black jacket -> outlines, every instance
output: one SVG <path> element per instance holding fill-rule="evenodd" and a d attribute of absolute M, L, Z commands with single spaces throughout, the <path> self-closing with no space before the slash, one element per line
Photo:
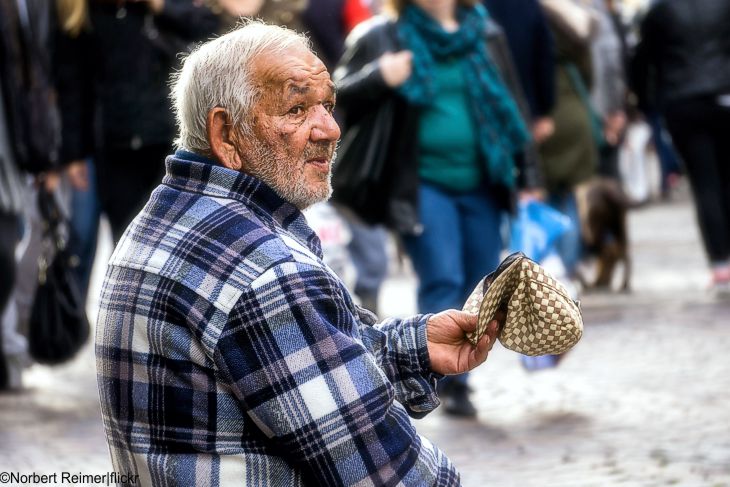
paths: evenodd
<path fill-rule="evenodd" d="M 43 172 L 56 168 L 59 162 L 60 134 L 60 120 L 56 101 L 57 97 L 51 60 L 54 44 L 56 20 L 55 3 L 44 0 L 30 0 L 21 3 L 14 0 L 0 0 L 0 73 L 4 111 L 2 115 L 6 120 L 11 152 L 15 163 L 24 170 L 33 173 Z"/>
<path fill-rule="evenodd" d="M 338 194 L 338 184 L 335 185 L 334 201 L 351 207 L 361 218 L 370 223 L 384 223 L 394 230 L 406 234 L 418 234 L 421 230 L 418 214 L 418 159 L 416 139 L 420 114 L 420 109 L 410 104 L 386 85 L 378 66 L 378 58 L 387 51 L 394 52 L 402 50 L 397 37 L 395 21 L 384 17 L 376 17 L 359 25 L 347 39 L 345 53 L 333 75 L 337 88 L 338 105 L 345 112 L 345 141 L 350 130 L 363 130 L 362 124 L 373 121 L 373 115 L 386 103 L 392 104 L 392 128 L 388 140 L 384 165 L 386 184 L 378 187 L 378 194 L 371 194 L 367 204 L 353 209 L 347 194 Z M 513 94 L 524 118 L 529 121 L 529 108 L 522 93 L 510 56 L 509 49 L 501 29 L 491 21 L 485 29 L 485 37 L 492 59 L 499 68 L 506 84 Z M 518 185 L 522 187 L 539 187 L 541 183 L 538 161 L 534 151 L 530 148 L 528 156 L 518 158 Z M 500 194 L 505 208 L 511 207 L 514 199 L 507 189 L 495 186 L 489 189 Z M 347 147 L 343 144 L 339 155 L 340 159 L 360 156 L 347 153 Z M 335 184 L 338 178 L 336 164 L 335 169 Z"/>
<path fill-rule="evenodd" d="M 730 3 L 726 0 L 665 0 L 658 2 L 647 14 L 641 26 L 642 38 L 632 63 L 632 84 L 643 106 L 658 105 L 694 97 L 730 92 Z"/>
<path fill-rule="evenodd" d="M 89 4 L 90 28 L 77 39 L 66 38 L 58 43 L 58 82 L 63 121 L 63 155 L 66 160 L 78 159 L 89 155 L 96 141 L 108 150 L 127 148 L 135 149 L 158 144 L 170 145 L 175 134 L 175 125 L 170 103 L 168 83 L 170 74 L 177 65 L 177 54 L 186 50 L 191 43 L 205 39 L 215 33 L 218 27 L 218 19 L 207 7 L 199 6 L 191 0 L 166 0 L 163 12 L 152 16 L 145 2 L 122 2 L 106 0 L 91 0 Z"/>

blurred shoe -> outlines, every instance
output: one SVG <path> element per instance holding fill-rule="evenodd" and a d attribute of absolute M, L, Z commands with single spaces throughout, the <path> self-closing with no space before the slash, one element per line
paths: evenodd
<path fill-rule="evenodd" d="M 713 294 L 719 298 L 730 298 L 730 265 L 715 266 L 712 271 L 712 281 L 710 287 Z"/>
<path fill-rule="evenodd" d="M 455 416 L 464 417 L 475 417 L 477 412 L 469 397 L 470 389 L 466 384 L 454 381 L 444 382 L 443 381 L 438 384 L 437 391 L 445 413 Z"/>

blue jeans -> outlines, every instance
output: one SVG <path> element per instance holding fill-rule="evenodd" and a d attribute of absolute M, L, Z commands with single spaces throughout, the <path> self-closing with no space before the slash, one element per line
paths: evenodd
<path fill-rule="evenodd" d="M 433 313 L 453 308 L 461 309 L 465 301 L 480 279 L 495 269 L 499 263 L 502 242 L 500 231 L 502 212 L 492 196 L 483 188 L 465 193 L 452 192 L 428 183 L 421 183 L 419 190 L 419 215 L 425 231 L 419 236 L 404 236 L 404 243 L 419 280 L 418 295 L 419 313 Z M 460 382 L 466 382 L 467 374 L 453 377 Z"/>
<path fill-rule="evenodd" d="M 555 193 L 549 195 L 549 205 L 569 217 L 574 226 L 558 240 L 556 245 L 557 251 L 563 262 L 567 273 L 570 277 L 574 276 L 579 262 L 582 256 L 582 242 L 580 232 L 580 224 L 576 198 L 573 191 Z"/>
<path fill-rule="evenodd" d="M 73 189 L 71 197 L 71 216 L 70 221 L 71 237 L 69 243 L 69 251 L 79 258 L 79 265 L 74 269 L 84 303 L 88 293 L 89 283 L 97 246 L 97 237 L 100 215 L 100 205 L 97 193 L 95 163 L 91 160 L 87 160 L 88 172 L 88 188 L 84 190 Z"/>

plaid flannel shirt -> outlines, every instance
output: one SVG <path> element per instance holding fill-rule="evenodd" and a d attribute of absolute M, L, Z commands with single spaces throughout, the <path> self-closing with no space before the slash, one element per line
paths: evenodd
<path fill-rule="evenodd" d="M 434 388 L 437 376 L 431 372 L 425 336 L 427 316 L 380 322 L 354 304 L 343 284 L 323 262 L 320 243 L 300 212 L 255 178 L 222 167 L 193 154 L 181 151 L 166 160 L 167 175 L 123 236 L 112 255 L 104 283 L 96 336 L 97 369 L 103 419 L 115 471 L 139 476 L 143 485 L 459 485 L 459 476 L 446 456 L 416 432 L 408 416 L 421 417 L 439 405 Z"/>

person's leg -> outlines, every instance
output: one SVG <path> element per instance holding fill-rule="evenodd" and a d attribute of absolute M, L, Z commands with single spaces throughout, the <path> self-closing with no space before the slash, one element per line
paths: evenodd
<path fill-rule="evenodd" d="M 720 249 L 726 263 L 730 266 L 730 136 L 730 107 L 725 106 L 721 106 L 717 108 L 717 115 L 713 119 L 713 136 L 717 150 L 717 155 L 716 162 L 719 174 L 720 195 L 724 202 L 721 208 L 724 213 L 723 220 L 725 223 L 725 246 Z"/>
<path fill-rule="evenodd" d="M 4 308 L 11 294 L 15 280 L 15 249 L 18 239 L 18 216 L 0 211 L 0 313 Z"/>
<path fill-rule="evenodd" d="M 720 198 L 724 201 L 720 209 L 724 223 L 724 229 L 718 229 L 723 235 L 721 246 L 718 250 L 718 262 L 713 274 L 713 284 L 717 290 L 725 294 L 730 293 L 730 139 L 728 135 L 730 131 L 730 107 L 717 105 L 714 110 L 715 114 L 712 119 L 712 133 L 717 153 L 716 162 L 719 175 Z"/>
<path fill-rule="evenodd" d="M 496 268 L 499 263 L 502 244 L 500 229 L 502 213 L 493 197 L 486 192 L 483 188 L 456 198 L 460 227 L 459 233 L 462 246 L 460 266 L 464 277 L 459 299 L 456 308 L 460 309 L 479 281 Z M 474 416 L 476 411 L 469 398 L 468 373 L 443 378 L 439 385 L 440 395 L 444 404 L 444 409 L 448 413 L 460 416 Z"/>
<path fill-rule="evenodd" d="M 681 169 L 675 149 L 665 130 L 662 116 L 657 112 L 652 112 L 647 117 L 651 130 L 653 143 L 660 163 L 661 173 L 661 191 L 666 196 L 671 188 L 670 179 L 680 173 Z"/>
<path fill-rule="evenodd" d="M 387 233 L 381 225 L 369 225 L 350 218 L 348 222 L 352 237 L 348 245 L 348 251 L 356 270 L 357 276 L 354 292 L 360 298 L 362 306 L 377 314 L 377 306 L 379 290 L 387 275 L 388 267 L 388 258 L 386 250 Z"/>
<path fill-rule="evenodd" d="M 424 230 L 420 236 L 404 236 L 404 243 L 419 280 L 418 295 L 418 309 L 420 313 L 433 313 L 462 306 L 461 297 L 464 281 L 461 252 L 462 248 L 459 217 L 455 199 L 450 193 L 425 183 L 420 186 L 419 195 L 420 199 L 419 214 Z"/>
<path fill-rule="evenodd" d="M 713 135 L 710 111 L 712 107 L 701 100 L 692 100 L 669 106 L 666 115 L 667 124 L 676 146 L 684 161 L 695 202 L 698 221 L 706 251 L 711 265 L 720 264 L 727 259 L 727 249 L 730 245 L 727 229 L 728 223 L 726 214 L 724 210 L 727 188 L 719 168 L 729 162 L 719 160 L 718 146 Z M 726 132 L 722 137 L 728 137 Z"/>
<path fill-rule="evenodd" d="M 405 236 L 403 240 L 419 280 L 418 297 L 419 313 L 433 313 L 453 308 L 460 309 L 463 304 L 462 297 L 464 282 L 460 216 L 456 196 L 428 184 L 422 184 L 419 191 L 419 215 L 425 231 L 419 236 Z M 456 376 L 447 376 L 438 383 L 438 390 L 445 413 L 463 416 L 474 416 L 476 412 L 468 397 L 467 374 Z"/>
<path fill-rule="evenodd" d="M 79 258 L 78 266 L 74 270 L 82 297 L 85 303 L 88 292 L 89 281 L 96 252 L 100 212 L 99 200 L 97 195 L 95 163 L 89 159 L 87 163 L 88 179 L 88 187 L 82 190 L 73 188 L 71 194 L 71 215 L 69 224 L 70 228 L 69 252 Z"/>
<path fill-rule="evenodd" d="M 18 225 L 17 216 L 0 211 L 0 317 L 2 317 L 4 311 L 9 301 L 15 281 L 15 247 L 17 243 Z M 2 324 L 0 322 L 0 391 L 8 387 L 9 379 L 4 347 L 3 330 Z"/>
<path fill-rule="evenodd" d="M 481 279 L 496 269 L 499 264 L 503 244 L 500 231 L 502 222 L 503 212 L 493 197 L 482 189 L 477 192 L 466 195 L 460 199 L 460 208 L 462 229 L 463 259 L 462 266 L 465 276 L 461 302 L 463 304 Z"/>

